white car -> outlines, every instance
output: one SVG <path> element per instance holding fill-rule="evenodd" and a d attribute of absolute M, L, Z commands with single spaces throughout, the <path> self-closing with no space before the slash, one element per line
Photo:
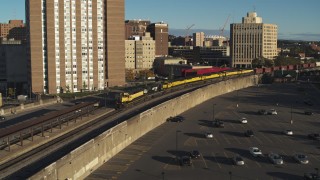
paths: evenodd
<path fill-rule="evenodd" d="M 273 164 L 282 165 L 284 163 L 282 157 L 278 154 L 274 153 L 270 153 L 269 155 L 268 153 L 268 157 L 272 162 Z"/>
<path fill-rule="evenodd" d="M 247 123 L 247 119 L 244 117 L 243 117 L 239 119 L 239 122 L 243 124 L 246 124 Z"/>
<path fill-rule="evenodd" d="M 270 109 L 268 113 L 268 114 L 273 115 L 277 115 L 277 111 L 274 109 Z"/>
<path fill-rule="evenodd" d="M 293 135 L 293 131 L 291 130 L 285 130 L 284 129 L 283 134 L 290 136 L 292 136 Z"/>
<path fill-rule="evenodd" d="M 213 138 L 213 134 L 211 132 L 207 132 L 206 134 L 205 132 L 205 137 L 208 138 Z"/>
<path fill-rule="evenodd" d="M 250 154 L 251 154 L 255 157 L 262 156 L 263 155 L 261 150 L 259 148 L 255 147 L 250 147 L 249 150 Z"/>
<path fill-rule="evenodd" d="M 245 164 L 243 158 L 239 156 L 236 156 L 232 159 L 234 164 L 237 165 L 241 166 Z"/>

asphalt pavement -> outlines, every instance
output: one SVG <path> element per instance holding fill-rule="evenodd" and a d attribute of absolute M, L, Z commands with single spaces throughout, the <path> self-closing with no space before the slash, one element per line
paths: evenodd
<path fill-rule="evenodd" d="M 136 180 L 146 179 L 150 180 L 165 179 L 223 179 L 242 180 L 286 179 L 291 180 L 302 179 L 305 172 L 316 172 L 316 168 L 320 168 L 320 142 L 308 139 L 307 134 L 312 133 L 320 133 L 320 100 L 319 91 L 314 90 L 314 87 L 308 84 L 274 84 L 247 88 L 214 98 L 181 114 L 186 120 L 182 122 L 167 122 L 147 134 L 126 148 L 90 175 L 87 179 L 124 179 Z M 192 160 L 191 166 L 180 166 L 178 158 L 193 150 L 198 150 L 202 156 Z M 280 154 L 284 161 L 284 165 L 276 165 L 271 163 L 267 156 L 271 152 Z M 309 164 L 300 164 L 293 159 L 294 153 L 302 153 L 308 156 Z M 253 157 L 249 152 L 249 147 L 257 147 L 262 150 L 263 157 Z M 232 158 L 237 155 L 241 156 L 245 162 L 244 166 L 233 165 Z M 278 115 L 260 115 L 256 113 L 261 109 L 267 110 L 276 109 Z M 212 127 L 212 119 L 224 121 L 224 128 Z M 245 137 L 244 132 L 251 129 L 254 133 L 254 137 Z M 243 117 L 247 118 L 248 124 L 243 124 L 238 121 Z M 213 132 L 213 138 L 206 138 L 205 132 Z M 292 130 L 293 136 L 283 134 L 285 130 Z M 312 100 L 312 105 L 305 104 L 305 99 Z M 314 115 L 305 115 L 304 111 L 312 111 Z"/>

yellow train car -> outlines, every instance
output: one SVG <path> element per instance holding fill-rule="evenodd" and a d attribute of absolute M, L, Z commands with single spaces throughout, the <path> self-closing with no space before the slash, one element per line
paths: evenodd
<path fill-rule="evenodd" d="M 144 91 L 140 91 L 133 94 L 125 93 L 124 92 L 121 98 L 121 103 L 124 103 L 132 101 L 132 100 L 144 95 Z"/>

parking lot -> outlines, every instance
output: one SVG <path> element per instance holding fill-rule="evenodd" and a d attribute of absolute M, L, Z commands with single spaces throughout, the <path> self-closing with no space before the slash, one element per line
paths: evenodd
<path fill-rule="evenodd" d="M 310 140 L 306 135 L 320 132 L 320 111 L 319 104 L 320 100 L 319 91 L 308 84 L 274 84 L 252 87 L 223 95 L 210 100 L 182 114 L 185 119 L 183 122 L 168 122 L 141 138 L 121 152 L 92 174 L 88 179 L 210 179 L 231 179 L 235 180 L 256 179 L 302 179 L 305 172 L 316 172 L 316 168 L 320 168 L 320 141 Z M 202 156 L 192 160 L 191 166 L 180 166 L 177 157 L 182 156 L 193 150 L 198 150 Z M 270 152 L 277 153 L 283 157 L 284 165 L 273 165 L 267 156 Z M 308 156 L 309 164 L 300 164 L 293 159 L 294 153 L 302 153 Z M 253 157 L 249 152 L 249 147 L 257 147 L 262 150 L 263 157 Z M 241 166 L 233 165 L 232 158 L 239 154 L 244 160 L 245 164 Z M 260 115 L 256 112 L 261 109 L 267 110 L 276 109 L 278 115 Z M 224 121 L 224 128 L 212 127 L 212 119 Z M 243 134 L 248 130 L 252 130 L 254 134 L 252 137 L 247 137 Z M 287 135 L 282 132 L 286 130 L 292 130 L 293 135 Z M 245 125 L 239 121 L 244 116 L 248 121 Z M 206 138 L 205 133 L 212 132 L 213 138 Z M 314 105 L 304 103 L 305 99 L 310 99 Z M 312 111 L 314 115 L 305 115 L 304 111 Z"/>

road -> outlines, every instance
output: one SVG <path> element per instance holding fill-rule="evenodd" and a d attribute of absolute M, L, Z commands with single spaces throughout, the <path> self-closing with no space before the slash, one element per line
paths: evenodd
<path fill-rule="evenodd" d="M 231 179 L 235 180 L 262 179 L 301 179 L 305 172 L 315 172 L 315 168 L 320 168 L 320 143 L 307 139 L 307 133 L 320 133 L 320 95 L 308 84 L 274 84 L 248 88 L 217 97 L 181 114 L 186 120 L 181 123 L 167 122 L 144 136 L 122 151 L 87 178 L 88 179 L 146 179 Z M 179 166 L 176 160 L 176 156 L 181 156 L 192 150 L 199 150 L 201 154 L 200 158 L 193 160 L 191 167 Z M 274 165 L 268 160 L 267 154 L 271 152 L 278 153 L 284 158 L 284 165 Z M 306 154 L 311 162 L 306 165 L 299 164 L 293 160 L 292 155 L 297 152 Z M 265 156 L 261 158 L 255 158 L 250 155 L 248 148 L 254 146 L 259 147 Z M 241 167 L 232 164 L 231 158 L 238 154 L 244 158 L 245 165 Z M 257 115 L 258 109 L 276 109 L 279 115 Z M 213 110 L 215 119 L 223 120 L 226 128 L 214 128 L 210 124 L 213 118 Z M 254 137 L 245 137 L 244 132 L 249 129 L 254 131 Z M 283 135 L 282 131 L 289 129 L 293 131 L 293 136 Z M 242 117 L 248 118 L 248 124 L 242 124 L 237 121 Z M 208 131 L 213 132 L 213 139 L 207 139 L 204 135 Z M 314 105 L 310 106 L 304 103 L 304 99 L 311 99 Z M 304 114 L 305 110 L 313 111 L 315 115 L 309 116 Z"/>

